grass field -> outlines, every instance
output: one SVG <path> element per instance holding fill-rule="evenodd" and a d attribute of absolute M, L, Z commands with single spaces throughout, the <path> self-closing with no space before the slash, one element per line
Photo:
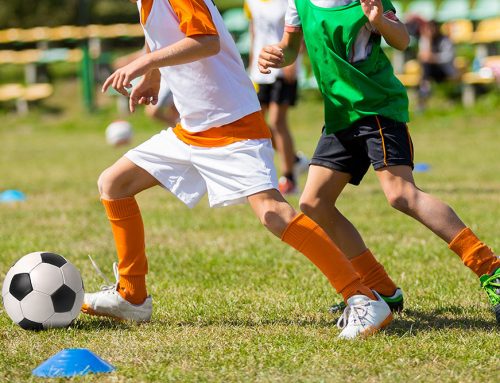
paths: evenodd
<path fill-rule="evenodd" d="M 31 377 L 31 369 L 63 348 L 87 347 L 117 367 L 117 371 L 110 375 L 72 379 L 77 382 L 343 382 L 347 381 L 370 382 L 493 382 L 499 377 L 499 330 L 476 278 L 442 242 L 412 220 L 392 210 L 385 201 L 371 170 L 360 188 L 349 187 L 339 203 L 340 209 L 357 225 L 370 246 L 406 293 L 406 309 L 385 332 L 364 341 L 338 341 L 334 318 L 326 312 L 329 305 L 338 300 L 324 277 L 302 255 L 287 247 L 262 228 L 246 206 L 210 210 L 205 201 L 191 211 L 158 187 L 138 196 L 146 225 L 150 271 L 148 278 L 154 301 L 153 322 L 139 326 L 80 316 L 73 328 L 30 333 L 13 324 L 2 309 L 0 313 L 0 382 L 39 381 Z M 109 148 L 104 141 L 103 129 L 115 116 L 110 100 L 101 100 L 102 109 L 91 115 L 82 114 L 73 86 L 61 85 L 47 107 L 23 118 L 2 111 L 0 130 L 0 189 L 20 189 L 28 195 L 27 201 L 18 205 L 0 204 L 0 279 L 16 259 L 31 251 L 48 250 L 67 256 L 81 271 L 88 291 L 97 290 L 102 282 L 86 257 L 90 253 L 110 277 L 114 251 L 110 231 L 94 185 L 100 172 L 126 150 Z M 437 101 L 425 115 L 415 116 L 411 128 L 416 150 L 416 161 L 431 164 L 428 172 L 415 174 L 420 187 L 449 202 L 489 245 L 500 250 L 500 163 L 498 159 L 500 105 L 498 96 L 484 97 L 475 109 L 466 112 L 444 101 Z M 322 115 L 321 104 L 311 95 L 292 112 L 292 124 L 298 148 L 310 155 L 320 131 Z M 130 119 L 136 128 L 135 143 L 139 143 L 160 128 L 139 113 Z M 296 206 L 297 197 L 289 199 Z"/>

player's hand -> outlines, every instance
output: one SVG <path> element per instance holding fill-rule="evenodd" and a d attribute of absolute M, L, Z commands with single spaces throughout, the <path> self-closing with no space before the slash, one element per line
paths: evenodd
<path fill-rule="evenodd" d="M 271 72 L 270 68 L 280 68 L 284 62 L 284 57 L 283 50 L 279 47 L 275 45 L 271 45 L 264 47 L 261 51 L 259 55 L 258 62 L 258 68 L 261 73 L 266 74 L 272 73 Z"/>
<path fill-rule="evenodd" d="M 156 105 L 158 101 L 158 94 L 160 89 L 161 77 L 160 73 L 158 69 L 154 69 L 147 73 L 138 84 L 134 86 L 130 94 L 129 99 L 129 108 L 130 112 L 134 112 L 136 105 Z"/>
<path fill-rule="evenodd" d="M 144 55 L 133 61 L 129 64 L 117 70 L 107 78 L 102 87 L 102 92 L 105 92 L 110 86 L 123 95 L 127 97 L 129 96 L 127 89 L 131 88 L 131 81 L 134 79 L 143 75 L 149 71 L 149 64 L 148 55 Z"/>
<path fill-rule="evenodd" d="M 382 21 L 384 11 L 383 6 L 381 0 L 360 0 L 363 11 L 366 17 L 368 18 L 370 23 L 375 27 Z"/>

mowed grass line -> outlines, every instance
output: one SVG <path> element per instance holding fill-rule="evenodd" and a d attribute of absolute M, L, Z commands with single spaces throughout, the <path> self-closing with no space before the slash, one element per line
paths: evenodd
<path fill-rule="evenodd" d="M 323 276 L 302 256 L 281 243 L 261 227 L 247 206 L 209 210 L 205 201 L 191 211 L 158 187 L 138 196 L 146 226 L 150 271 L 148 278 L 155 304 L 153 322 L 140 326 L 81 316 L 71 329 L 29 333 L 12 324 L 2 308 L 0 315 L 0 382 L 40 381 L 30 376 L 32 368 L 63 348 L 87 347 L 117 367 L 115 374 L 72 379 L 78 382 L 201 382 L 206 381 L 251 382 L 429 381 L 474 382 L 493 380 L 498 374 L 499 334 L 485 297 L 472 273 L 464 268 L 458 258 L 422 226 L 389 208 L 375 178 L 371 170 L 360 187 L 348 187 L 338 206 L 357 225 L 370 246 L 406 293 L 406 313 L 397 317 L 389 329 L 365 341 L 338 341 L 334 318 L 327 313 L 327 307 L 338 299 Z M 110 277 L 114 252 L 109 226 L 97 196 L 95 182 L 99 173 L 127 149 L 110 149 L 103 141 L 103 128 L 113 115 L 111 106 L 92 116 L 78 115 L 78 109 L 61 117 L 33 116 L 23 119 L 4 114 L 0 135 L 0 189 L 15 188 L 24 191 L 29 199 L 21 205 L 0 205 L 0 278 L 4 276 L 10 265 L 22 255 L 35 250 L 51 250 L 65 255 L 81 270 L 88 291 L 97 290 L 102 282 L 86 257 L 90 253 Z M 431 171 L 415 175 L 420 186 L 450 203 L 490 246 L 499 250 L 500 167 L 497 147 L 500 140 L 498 99 L 490 97 L 469 113 L 439 104 L 426 115 L 416 116 L 411 126 L 418 162 L 430 163 Z M 298 148 L 311 155 L 321 128 L 321 103 L 305 100 L 291 113 Z M 132 117 L 138 144 L 159 129 L 140 114 Z M 296 206 L 297 196 L 289 199 Z"/>

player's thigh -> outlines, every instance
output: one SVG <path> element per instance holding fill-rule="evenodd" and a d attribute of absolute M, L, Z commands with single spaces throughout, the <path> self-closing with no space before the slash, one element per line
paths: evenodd
<path fill-rule="evenodd" d="M 376 174 L 378 178 L 385 195 L 389 202 L 399 200 L 397 199 L 403 198 L 407 199 L 412 197 L 418 190 L 415 184 L 411 167 L 406 165 L 398 165 L 396 166 L 392 166 L 386 167 L 376 170 Z"/>
<path fill-rule="evenodd" d="M 125 157 L 122 157 L 110 167 L 103 172 L 99 178 L 98 183 L 99 191 L 102 197 L 106 199 L 116 199 L 130 197 L 146 189 L 150 188 L 159 184 L 157 180 L 149 173 Z"/>
<path fill-rule="evenodd" d="M 311 165 L 309 169 L 305 187 L 300 199 L 301 208 L 304 204 L 309 207 L 317 207 L 323 204 L 331 205 L 335 203 L 338 197 L 352 177 L 349 173 L 343 172 L 323 166 Z"/>

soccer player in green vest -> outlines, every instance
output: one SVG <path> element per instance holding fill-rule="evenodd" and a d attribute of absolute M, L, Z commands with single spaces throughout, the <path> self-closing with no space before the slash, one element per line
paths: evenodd
<path fill-rule="evenodd" d="M 407 95 L 404 87 L 395 76 L 389 60 L 380 47 L 381 38 L 396 49 L 405 50 L 409 42 L 409 36 L 404 25 L 397 18 L 393 4 L 388 0 L 289 0 L 284 37 L 278 45 L 264 47 L 259 56 L 259 68 L 262 73 L 268 73 L 270 69 L 287 66 L 294 62 L 304 37 L 314 73 L 324 100 L 325 124 L 312 160 L 305 188 L 300 201 L 301 209 L 322 226 L 348 257 L 365 285 L 376 291 L 395 311 L 403 308 L 403 294 L 365 244 L 357 229 L 335 206 L 337 198 L 348 183 L 359 185 L 371 162 L 387 199 L 391 206 L 419 221 L 445 242 L 480 279 L 481 285 L 487 294 L 500 324 L 500 260 L 460 219 L 448 205 L 419 189 L 413 180 L 413 144 L 406 124 L 409 120 Z M 339 323 L 345 323 L 349 312 L 345 312 Z"/>

